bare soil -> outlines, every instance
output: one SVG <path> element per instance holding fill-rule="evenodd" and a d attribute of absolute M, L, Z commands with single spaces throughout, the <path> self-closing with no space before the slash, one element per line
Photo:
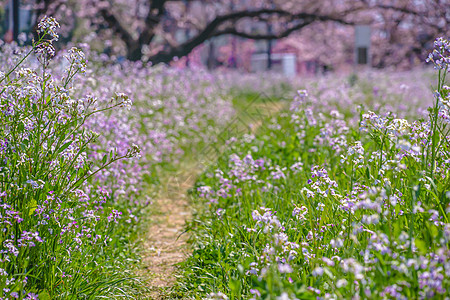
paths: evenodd
<path fill-rule="evenodd" d="M 190 218 L 191 213 L 187 198 L 187 191 L 194 185 L 197 172 L 193 174 L 181 176 L 179 173 L 177 176 L 170 177 L 162 194 L 153 205 L 158 206 L 158 214 L 153 215 L 147 238 L 144 244 L 145 254 L 142 262 L 147 273 L 149 289 L 150 288 L 149 299 L 170 299 L 170 289 L 176 280 L 177 265 L 187 258 L 190 250 L 187 244 L 188 235 L 184 231 L 186 221 Z"/>

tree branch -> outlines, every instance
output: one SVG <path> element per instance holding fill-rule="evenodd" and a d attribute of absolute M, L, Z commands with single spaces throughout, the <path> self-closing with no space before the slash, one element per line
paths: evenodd
<path fill-rule="evenodd" d="M 337 17 L 305 13 L 299 13 L 295 14 L 281 9 L 258 9 L 260 10 L 248 11 L 240 11 L 231 13 L 226 15 L 218 16 L 213 20 L 199 33 L 194 37 L 182 44 L 160 52 L 149 58 L 149 62 L 153 64 L 164 63 L 168 63 L 175 57 L 181 57 L 190 53 L 193 49 L 207 40 L 213 37 L 229 34 L 235 35 L 251 39 L 256 39 L 260 40 L 265 39 L 276 39 L 286 37 L 292 33 L 316 21 L 333 21 L 349 25 L 354 23 L 345 21 L 342 17 Z M 256 18 L 267 14 L 276 15 L 286 17 L 288 20 L 293 21 L 301 20 L 302 22 L 280 33 L 270 34 L 252 34 L 239 31 L 232 27 L 223 30 L 219 30 L 220 26 L 229 21 L 233 21 L 235 23 L 244 18 Z"/>
<path fill-rule="evenodd" d="M 385 5 L 379 4 L 377 5 L 376 5 L 372 8 L 376 8 L 388 10 L 392 10 L 409 14 L 417 16 L 424 16 L 421 13 L 411 9 L 404 7 L 400 7 L 389 5 Z"/>
<path fill-rule="evenodd" d="M 265 34 L 255 34 L 239 31 L 235 28 L 231 27 L 223 30 L 218 31 L 211 36 L 215 37 L 229 34 L 249 39 L 258 40 L 271 40 L 284 38 L 288 36 L 292 33 L 299 30 L 308 25 L 314 22 L 314 20 L 305 20 L 305 21 L 279 33 Z"/>
<path fill-rule="evenodd" d="M 141 45 L 145 45 L 151 42 L 155 35 L 155 27 L 160 23 L 161 19 L 164 14 L 165 10 L 164 6 L 167 0 L 153 0 L 150 4 L 149 11 L 145 19 L 145 27 L 139 36 L 138 40 Z"/>

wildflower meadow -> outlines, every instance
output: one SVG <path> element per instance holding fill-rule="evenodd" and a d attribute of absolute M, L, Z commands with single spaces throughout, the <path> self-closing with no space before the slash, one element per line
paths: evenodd
<path fill-rule="evenodd" d="M 138 297 L 140 280 L 131 270 L 131 265 L 137 265 L 139 259 L 136 243 L 140 221 L 144 219 L 143 212 L 152 202 L 153 186 L 157 185 L 158 174 L 177 162 L 191 145 L 198 145 L 214 138 L 214 128 L 223 125 L 232 114 L 233 109 L 212 84 L 210 76 L 204 73 L 184 74 L 167 69 L 150 72 L 143 69 L 132 78 L 125 74 L 137 71 L 136 65 L 111 66 L 105 70 L 101 65 L 109 63 L 97 57 L 89 70 L 87 58 L 81 49 L 74 47 L 56 57 L 53 42 L 58 39 L 58 22 L 49 16 L 39 23 L 39 39 L 30 47 L 17 53 L 18 49 L 4 44 L 2 65 L 10 68 L 1 72 L 1 209 L 0 213 L 1 233 L 0 284 L 2 299 L 90 299 L 100 297 Z M 214 119 L 210 111 L 220 109 L 219 119 Z M 145 100 L 138 106 L 132 106 L 137 99 Z M 175 81 L 167 82 L 167 78 L 179 78 Z M 194 86 L 192 80 L 201 86 Z"/>
<path fill-rule="evenodd" d="M 159 65 L 147 68 L 141 61 L 117 62 L 83 44 L 55 49 L 61 27 L 55 18 L 46 16 L 39 23 L 32 45 L 3 44 L 0 56 L 0 299 L 421 299 L 449 299 L 450 291 L 450 90 L 448 80 L 450 65 L 450 42 L 444 38 L 437 38 L 427 60 L 429 66 L 409 71 L 367 71 L 344 76 L 334 74 L 318 77 L 288 79 L 272 73 L 243 75 L 195 68 L 186 69 Z M 154 295 L 143 261 L 148 254 L 145 241 L 149 226 L 158 211 L 158 200 L 166 183 L 182 171 L 196 177 L 186 196 L 191 213 L 186 219 L 182 234 L 188 237 L 188 251 L 171 275 L 174 283 Z M 248 117 L 251 109 L 259 113 L 256 119 Z M 204 152 L 214 145 L 214 155 Z M 231 133 L 230 125 L 240 129 Z"/>
<path fill-rule="evenodd" d="M 450 63 L 450 43 L 442 38 L 435 41 L 435 49 L 427 58 L 436 69 L 433 75 L 422 73 L 420 82 L 401 74 L 342 79 L 334 82 L 329 78 L 314 83 L 306 90 L 299 90 L 296 95 L 277 116 L 268 119 L 255 135 L 242 136 L 201 177 L 192 191 L 196 213 L 188 227 L 193 233 L 194 254 L 183 265 L 183 277 L 177 288 L 189 295 L 202 294 L 205 299 L 444 299 L 449 296 L 450 254 L 449 249 L 450 227 L 448 220 L 450 211 L 449 170 L 449 87 L 445 85 Z"/>

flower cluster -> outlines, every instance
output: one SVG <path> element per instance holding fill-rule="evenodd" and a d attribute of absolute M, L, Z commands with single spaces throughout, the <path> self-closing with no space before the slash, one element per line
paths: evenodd
<path fill-rule="evenodd" d="M 57 41 L 59 38 L 59 34 L 58 36 L 57 30 L 60 26 L 59 24 L 54 17 L 52 17 L 44 16 L 42 20 L 38 23 L 38 33 L 47 34 L 51 36 L 52 40 Z"/>
<path fill-rule="evenodd" d="M 82 73 L 86 73 L 86 68 L 87 60 L 82 50 L 75 47 L 72 47 L 65 56 L 69 63 L 73 69 L 78 70 Z"/>
<path fill-rule="evenodd" d="M 427 62 L 431 62 L 433 63 L 435 68 L 438 69 L 444 69 L 450 71 L 449 67 L 450 63 L 450 42 L 444 38 L 440 37 L 435 40 L 434 44 L 434 48 L 433 52 L 429 54 L 426 60 Z"/>
<path fill-rule="evenodd" d="M 56 30 L 59 26 L 53 18 L 46 17 L 39 24 L 40 38 L 28 52 L 39 59 L 24 59 L 22 65 L 16 66 L 16 46 L 4 45 L 1 50 L 2 75 L 6 80 L 0 79 L 0 178 L 0 299 L 69 298 L 73 295 L 84 297 L 110 297 L 113 292 L 108 286 L 129 291 L 129 281 L 124 279 L 136 254 L 127 250 L 146 206 L 150 203 L 150 183 L 156 185 L 159 173 L 166 170 L 159 165 L 178 164 L 187 149 L 212 140 L 234 113 L 232 105 L 214 85 L 214 78 L 205 72 L 179 73 L 168 67 L 153 71 L 130 62 L 119 65 L 106 61 L 92 53 L 85 53 L 76 47 L 50 60 L 54 53 L 52 44 L 58 37 Z M 87 70 L 87 59 L 101 62 Z M 76 77 L 76 73 L 86 73 L 81 77 Z"/>
<path fill-rule="evenodd" d="M 249 142 L 236 143 L 226 154 L 227 159 L 219 160 L 213 176 L 203 176 L 195 196 L 207 200 L 196 216 L 195 254 L 187 262 L 190 274 L 205 279 L 199 284 L 186 282 L 192 289 L 223 293 L 231 298 L 238 295 L 242 298 L 261 299 L 438 299 L 447 297 L 450 284 L 450 200 L 449 181 L 450 149 L 448 124 L 449 88 L 441 71 L 435 98 L 424 84 L 429 74 L 418 72 L 405 81 L 399 74 L 368 75 L 352 86 L 334 82 L 332 77 L 317 81 L 307 92 L 299 91 L 290 105 L 289 112 L 281 114 Z M 449 44 L 445 39 L 438 39 L 435 44 L 436 49 L 429 59 L 440 69 L 447 69 Z M 210 212 L 227 211 L 219 218 Z M 425 107 L 429 104 L 436 104 L 427 111 Z"/>

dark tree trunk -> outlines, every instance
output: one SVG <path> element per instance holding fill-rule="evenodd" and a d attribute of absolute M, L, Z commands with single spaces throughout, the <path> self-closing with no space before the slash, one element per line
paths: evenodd
<path fill-rule="evenodd" d="M 12 2 L 13 20 L 13 40 L 17 42 L 18 42 L 19 28 L 20 21 L 19 19 L 19 15 L 20 1 L 18 0 L 13 0 Z"/>
<path fill-rule="evenodd" d="M 141 60 L 143 55 L 142 53 L 142 49 L 141 45 L 137 44 L 135 46 L 128 48 L 127 59 L 131 61 L 137 61 Z"/>

